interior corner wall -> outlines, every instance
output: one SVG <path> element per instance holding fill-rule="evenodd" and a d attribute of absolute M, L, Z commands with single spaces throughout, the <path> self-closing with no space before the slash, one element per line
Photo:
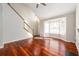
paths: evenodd
<path fill-rule="evenodd" d="M 66 18 L 67 16 L 66 27 L 66 39 L 68 42 L 72 42 L 75 43 L 76 41 L 76 29 L 75 31 L 76 25 L 76 13 L 74 12 L 72 13 L 67 15 Z"/>
<path fill-rule="evenodd" d="M 42 20 L 40 20 L 39 27 L 39 32 L 40 36 L 44 36 L 44 21 Z"/>
<path fill-rule="evenodd" d="M 38 17 L 36 17 L 36 21 L 33 23 L 35 24 L 34 27 L 34 35 L 40 35 L 39 31 L 40 27 L 39 24 L 40 26 L 40 19 L 39 21 Z"/>
<path fill-rule="evenodd" d="M 78 32 L 79 26 L 79 4 L 77 4 L 76 13 L 76 45 L 79 53 L 79 30 Z"/>
<path fill-rule="evenodd" d="M 0 4 L 0 48 L 4 47 L 3 46 L 3 38 L 2 35 L 3 37 L 2 32 L 3 34 L 2 29 L 2 4 Z"/>

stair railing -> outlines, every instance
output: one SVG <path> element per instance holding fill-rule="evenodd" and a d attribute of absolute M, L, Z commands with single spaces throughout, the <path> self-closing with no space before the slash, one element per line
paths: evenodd
<path fill-rule="evenodd" d="M 31 33 L 33 36 L 33 40 L 34 38 L 34 29 L 31 28 L 29 24 L 26 23 L 24 18 L 19 14 L 20 13 L 16 11 L 14 7 L 11 7 L 13 6 L 9 3 L 7 3 L 10 8 L 22 19 L 24 24 L 26 25 L 31 29 L 32 33 Z M 25 27 L 24 25 L 24 29 L 28 32 L 31 32 Z"/>

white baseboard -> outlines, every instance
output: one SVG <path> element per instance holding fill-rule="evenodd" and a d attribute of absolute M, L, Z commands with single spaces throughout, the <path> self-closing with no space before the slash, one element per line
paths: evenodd
<path fill-rule="evenodd" d="M 5 44 L 17 41 L 21 40 L 23 39 L 19 39 L 15 40 L 8 41 L 2 42 Z"/>
<path fill-rule="evenodd" d="M 64 41 L 69 42 L 75 43 L 75 41 L 64 40 Z"/>
<path fill-rule="evenodd" d="M 14 40 L 2 42 L 5 44 L 17 41 L 21 40 L 19 38 L 18 40 Z"/>
<path fill-rule="evenodd" d="M 67 41 L 65 42 L 69 42 L 76 43 L 72 41 Z"/>
<path fill-rule="evenodd" d="M 17 41 L 27 39 L 31 38 L 29 36 L 28 38 L 24 38 L 12 40 L 3 42 L 3 44 L 5 44 Z"/>

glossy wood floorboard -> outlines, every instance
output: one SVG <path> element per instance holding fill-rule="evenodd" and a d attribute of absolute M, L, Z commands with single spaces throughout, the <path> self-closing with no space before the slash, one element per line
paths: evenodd
<path fill-rule="evenodd" d="M 73 56 L 77 56 L 78 54 L 78 52 L 75 44 L 74 43 L 62 41 L 61 39 L 53 38 L 35 38 L 34 40 L 30 39 L 26 39 L 14 42 L 8 43 L 4 45 L 4 48 L 0 49 L 0 55 L 3 56 L 67 56 L 68 55 Z"/>

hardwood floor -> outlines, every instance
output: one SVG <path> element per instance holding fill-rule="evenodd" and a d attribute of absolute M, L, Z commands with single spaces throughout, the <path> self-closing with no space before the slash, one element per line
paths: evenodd
<path fill-rule="evenodd" d="M 67 56 L 68 55 L 73 56 L 77 56 L 78 54 L 78 52 L 74 43 L 62 41 L 62 40 L 54 38 L 35 38 L 34 40 L 30 39 L 26 39 L 14 42 L 9 43 L 4 45 L 4 48 L 0 49 L 0 55 L 3 56 Z"/>

